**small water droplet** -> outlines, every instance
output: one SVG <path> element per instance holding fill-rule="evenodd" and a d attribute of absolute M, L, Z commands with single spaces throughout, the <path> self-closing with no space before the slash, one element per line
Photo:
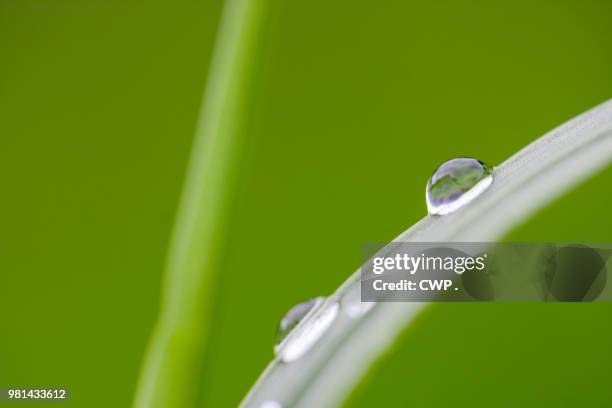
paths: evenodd
<path fill-rule="evenodd" d="M 355 319 L 359 318 L 364 315 L 372 309 L 376 303 L 374 302 L 361 302 L 361 288 L 360 286 L 352 290 L 348 291 L 343 297 L 341 303 L 341 309 L 350 317 Z"/>
<path fill-rule="evenodd" d="M 318 303 L 320 302 L 322 298 L 314 298 L 298 304 L 289 309 L 289 310 L 283 317 L 280 322 L 277 330 L 276 345 L 280 344 L 287 336 L 299 323 L 314 307 Z"/>
<path fill-rule="evenodd" d="M 279 402 L 271 400 L 267 400 L 269 401 L 264 401 L 260 406 L 260 408 L 282 408 L 282 406 Z"/>
<path fill-rule="evenodd" d="M 279 356 L 283 362 L 288 363 L 296 360 L 306 353 L 319 339 L 327 330 L 331 326 L 338 314 L 339 306 L 337 302 L 325 302 L 323 298 L 317 298 L 310 301 L 314 301 L 314 305 L 306 305 L 292 313 L 295 307 L 291 309 L 285 317 L 291 313 L 292 315 L 301 316 L 292 326 L 280 342 L 276 344 L 274 348 L 275 354 Z M 307 315 L 309 319 L 300 324 Z"/>
<path fill-rule="evenodd" d="M 376 302 L 364 302 L 358 301 L 346 305 L 345 310 L 348 315 L 353 318 L 358 318 L 364 315 L 372 309 Z"/>
<path fill-rule="evenodd" d="M 450 213 L 462 207 L 471 201 L 483 192 L 491 185 L 493 168 L 478 160 L 471 158 L 456 158 L 445 162 L 436 169 L 428 181 L 426 189 L 426 200 L 429 213 L 442 215 Z"/>

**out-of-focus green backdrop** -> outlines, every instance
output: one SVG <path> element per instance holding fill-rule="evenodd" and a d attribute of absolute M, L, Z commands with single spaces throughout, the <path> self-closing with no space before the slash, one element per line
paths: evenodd
<path fill-rule="evenodd" d="M 544 132 L 612 96 L 612 3 L 608 1 L 481 1 L 295 2 L 270 0 L 250 126 L 241 158 L 240 176 L 216 299 L 212 338 L 202 386 L 202 407 L 235 406 L 271 358 L 276 322 L 295 302 L 329 293 L 358 267 L 361 242 L 390 240 L 425 214 L 424 185 L 435 165 L 456 155 L 474 156 L 495 165 Z M 0 171 L 3 176 L 0 215 L 0 386 L 66 386 L 72 396 L 66 407 L 123 407 L 131 403 L 144 349 L 157 312 L 163 266 L 221 8 L 221 1 L 0 0 Z M 516 405 L 594 406 L 612 400 L 612 305 L 444 305 L 437 305 L 403 336 L 397 352 L 381 362 L 350 401 L 357 406 L 445 406 Z M 611 241 L 612 172 L 607 170 L 512 234 L 512 240 Z"/>

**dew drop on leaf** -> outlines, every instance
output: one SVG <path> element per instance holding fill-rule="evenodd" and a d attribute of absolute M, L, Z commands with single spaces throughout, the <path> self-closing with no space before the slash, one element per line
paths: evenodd
<path fill-rule="evenodd" d="M 455 211 L 470 202 L 485 191 L 492 184 L 493 168 L 478 160 L 471 158 L 455 158 L 445 162 L 436 169 L 428 181 L 426 189 L 426 201 L 429 214 L 443 215 Z"/>
<path fill-rule="evenodd" d="M 282 408 L 282 406 L 279 402 L 271 400 L 270 400 L 263 402 L 260 406 L 260 408 Z"/>
<path fill-rule="evenodd" d="M 337 317 L 339 308 L 338 302 L 331 302 L 327 301 L 323 298 L 319 297 L 297 305 L 292 308 L 283 318 L 279 326 L 277 342 L 274 348 L 275 353 L 283 362 L 288 363 L 296 360 L 305 354 L 324 334 L 329 328 Z M 299 323 L 308 315 L 308 321 L 304 321 L 304 325 Z"/>
<path fill-rule="evenodd" d="M 320 298 L 314 298 L 298 304 L 289 309 L 289 310 L 283 317 L 280 322 L 277 330 L 276 343 L 278 346 L 286 337 L 299 323 L 318 302 Z"/>
<path fill-rule="evenodd" d="M 356 319 L 361 317 L 370 311 L 374 306 L 376 302 L 361 302 L 361 288 L 359 287 L 355 290 L 346 293 L 342 299 L 341 307 L 348 316 L 352 318 Z"/>

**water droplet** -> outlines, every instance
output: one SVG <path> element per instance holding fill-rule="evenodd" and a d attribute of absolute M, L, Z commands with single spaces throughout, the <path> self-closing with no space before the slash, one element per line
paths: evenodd
<path fill-rule="evenodd" d="M 364 302 L 358 301 L 346 305 L 345 310 L 348 315 L 353 318 L 358 318 L 364 315 L 372 309 L 376 302 Z"/>
<path fill-rule="evenodd" d="M 467 204 L 487 189 L 491 185 L 493 168 L 478 160 L 471 158 L 456 158 L 445 162 L 437 168 L 428 181 L 426 189 L 426 200 L 429 213 L 442 215 L 450 213 Z"/>
<path fill-rule="evenodd" d="M 280 344 L 287 336 L 299 323 L 314 307 L 316 304 L 321 302 L 322 298 L 314 298 L 298 304 L 294 306 L 284 315 L 279 324 L 277 331 L 276 345 Z"/>
<path fill-rule="evenodd" d="M 372 309 L 376 303 L 374 302 L 361 302 L 361 288 L 360 286 L 355 289 L 347 292 L 342 299 L 341 303 L 341 307 L 348 316 L 355 319 L 360 317 L 364 315 Z"/>
<path fill-rule="evenodd" d="M 269 401 L 264 401 L 260 406 L 260 408 L 282 408 L 282 406 L 279 402 L 271 400 L 267 400 Z"/>
<path fill-rule="evenodd" d="M 301 307 L 300 312 L 295 315 L 302 315 L 280 342 L 276 344 L 274 351 L 280 357 L 283 362 L 288 363 L 296 360 L 306 353 L 320 338 L 332 324 L 338 315 L 339 306 L 337 302 L 325 302 L 321 297 L 308 302 L 315 302 L 313 306 L 303 308 L 308 309 L 305 313 Z M 295 309 L 294 306 L 285 317 Z M 308 316 L 308 320 L 303 319 Z"/>

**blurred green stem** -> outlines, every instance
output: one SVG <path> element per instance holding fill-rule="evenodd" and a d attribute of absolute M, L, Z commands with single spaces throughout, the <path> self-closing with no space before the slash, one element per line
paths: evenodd
<path fill-rule="evenodd" d="M 210 329 L 210 318 L 215 285 L 228 218 L 228 209 L 234 189 L 239 149 L 243 138 L 255 62 L 258 54 L 257 46 L 263 18 L 263 0 L 227 0 L 222 15 L 196 134 L 169 251 L 161 311 L 146 354 L 135 399 L 135 407 L 191 407 L 196 403 L 201 379 L 200 371 Z"/>

